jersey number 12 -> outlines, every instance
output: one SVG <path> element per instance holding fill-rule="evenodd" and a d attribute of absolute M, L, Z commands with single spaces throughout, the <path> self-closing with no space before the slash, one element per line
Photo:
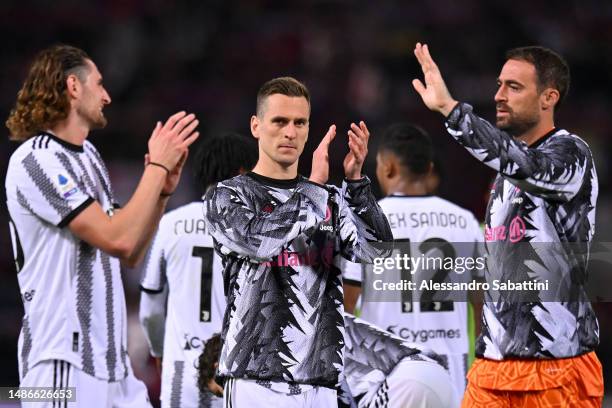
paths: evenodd
<path fill-rule="evenodd" d="M 420 307 L 420 312 L 441 312 L 454 310 L 454 306 L 452 301 L 435 301 L 435 292 L 431 291 L 421 292 Z M 435 249 L 442 251 L 442 259 L 449 257 L 455 259 L 456 253 L 451 243 L 441 238 L 431 238 L 426 240 L 419 245 L 419 251 L 424 254 Z M 413 296 L 412 291 L 408 290 L 401 291 L 401 309 L 402 313 L 409 313 L 413 312 Z M 410 239 L 396 239 L 395 242 L 403 243 L 400 248 L 400 258 L 405 255 L 409 258 L 411 257 L 410 244 Z M 434 282 L 445 282 L 450 271 L 443 269 L 438 269 L 433 276 L 431 280 Z M 410 270 L 402 268 L 400 274 L 402 281 L 412 281 L 413 275 Z"/>

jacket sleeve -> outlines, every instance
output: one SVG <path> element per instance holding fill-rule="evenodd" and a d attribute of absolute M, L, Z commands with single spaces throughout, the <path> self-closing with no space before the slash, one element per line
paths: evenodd
<path fill-rule="evenodd" d="M 342 256 L 352 262 L 371 263 L 374 258 L 390 254 L 381 247 L 377 248 L 370 243 L 391 243 L 393 239 L 392 233 L 386 217 L 376 200 L 371 191 L 369 178 L 365 177 L 360 180 L 354 181 L 344 181 L 339 207 L 340 249 Z"/>
<path fill-rule="evenodd" d="M 592 156 L 586 143 L 579 138 L 564 131 L 558 132 L 553 139 L 536 148 L 530 148 L 523 142 L 517 141 L 509 134 L 496 128 L 490 123 L 474 114 L 470 105 L 460 102 L 447 117 L 446 126 L 449 133 L 476 158 L 501 174 L 518 187 L 534 195 L 558 201 L 569 201 L 577 194 L 582 185 L 584 177 L 592 166 Z"/>
<path fill-rule="evenodd" d="M 207 210 L 206 218 L 210 232 L 217 243 L 216 249 L 223 255 L 231 254 L 243 258 L 248 258 L 256 262 L 265 262 L 280 254 L 283 248 L 304 231 L 316 226 L 325 218 L 327 202 L 329 193 L 325 187 L 314 183 L 307 182 L 298 184 L 292 196 L 286 201 L 272 208 L 270 213 L 257 211 L 252 200 L 235 185 L 220 183 L 206 194 L 205 199 Z"/>

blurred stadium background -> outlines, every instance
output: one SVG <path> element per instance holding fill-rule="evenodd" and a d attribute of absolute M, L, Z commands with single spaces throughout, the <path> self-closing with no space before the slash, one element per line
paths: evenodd
<path fill-rule="evenodd" d="M 25 76 L 27 65 L 37 51 L 59 41 L 84 48 L 99 66 L 113 102 L 105 111 L 109 122 L 107 128 L 89 135 L 108 165 L 119 202 L 126 203 L 141 174 L 146 143 L 155 122 L 182 108 L 199 114 L 201 135 L 228 130 L 249 134 L 249 118 L 254 110 L 257 88 L 274 76 L 291 75 L 306 82 L 312 93 L 310 140 L 300 165 L 302 174 L 309 175 L 311 154 L 329 124 L 336 123 L 340 131 L 331 151 L 333 182 L 339 183 L 346 146 L 342 137 L 352 121 L 365 120 L 372 133 L 370 152 L 376 151 L 376 136 L 384 126 L 394 121 L 412 121 L 424 127 L 434 138 L 443 176 L 440 195 L 472 210 L 482 220 L 487 190 L 494 173 L 471 158 L 445 134 L 442 118 L 426 110 L 411 85 L 411 79 L 422 74 L 412 53 L 416 41 L 428 42 L 454 97 L 473 104 L 478 114 L 494 120 L 493 94 L 506 49 L 517 46 L 539 44 L 555 49 L 567 58 L 573 74 L 568 100 L 557 115 L 557 125 L 581 135 L 592 147 L 600 179 L 596 240 L 612 242 L 612 199 L 610 171 L 612 151 L 612 1 L 487 1 L 483 0 L 393 1 L 312 1 L 292 2 L 262 0 L 238 2 L 217 0 L 172 2 L 159 0 L 59 1 L 12 1 L 0 1 L 0 65 L 0 117 L 5 121 Z M 17 386 L 16 344 L 23 312 L 12 256 L 6 206 L 0 207 L 0 268 L 2 283 L 0 287 L 0 386 Z M 154 401 L 160 389 L 137 318 L 139 270 L 126 270 L 124 276 L 130 319 L 129 351 L 136 374 L 147 382 Z M 608 391 L 612 383 L 612 303 L 596 303 L 601 329 L 600 357 Z M 180 190 L 171 200 L 171 208 L 200 197 L 189 175 L 185 173 Z M 8 132 L 3 125 L 0 140 L 0 167 L 3 181 L 9 157 L 16 145 L 8 141 Z M 369 154 L 366 173 L 374 177 L 375 154 Z M 0 189 L 5 203 L 5 188 Z"/>

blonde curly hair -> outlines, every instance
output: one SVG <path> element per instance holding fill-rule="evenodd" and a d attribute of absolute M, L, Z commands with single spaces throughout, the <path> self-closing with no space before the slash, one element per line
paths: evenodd
<path fill-rule="evenodd" d="M 88 71 L 87 62 L 90 58 L 83 50 L 69 45 L 54 45 L 40 52 L 35 58 L 30 68 L 22 87 L 18 93 L 16 103 L 5 123 L 10 132 L 9 140 L 20 141 L 25 141 L 40 131 L 48 129 L 67 118 L 70 108 L 66 84 L 68 76 L 74 74 L 82 81 L 86 80 L 86 75 Z"/>

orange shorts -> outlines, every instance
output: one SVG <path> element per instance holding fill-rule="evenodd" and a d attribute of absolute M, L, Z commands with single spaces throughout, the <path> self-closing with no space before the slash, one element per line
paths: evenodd
<path fill-rule="evenodd" d="M 601 407 L 604 392 L 602 367 L 594 351 L 574 358 L 547 360 L 512 360 L 498 361 L 476 358 L 468 374 L 468 383 L 462 403 L 462 408 L 475 407 L 499 408 L 521 407 L 530 408 Z"/>

